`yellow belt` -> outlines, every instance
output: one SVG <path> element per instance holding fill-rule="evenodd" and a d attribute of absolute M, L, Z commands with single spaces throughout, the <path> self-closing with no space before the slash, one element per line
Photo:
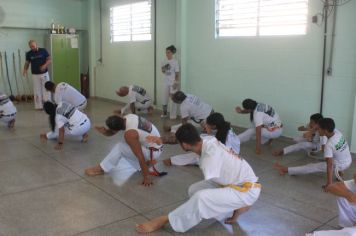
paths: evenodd
<path fill-rule="evenodd" d="M 262 185 L 258 183 L 246 182 L 244 183 L 240 186 L 231 184 L 227 185 L 223 185 L 222 187 L 227 187 L 231 188 L 240 192 L 246 192 L 250 190 L 252 188 L 261 188 L 262 186 Z"/>

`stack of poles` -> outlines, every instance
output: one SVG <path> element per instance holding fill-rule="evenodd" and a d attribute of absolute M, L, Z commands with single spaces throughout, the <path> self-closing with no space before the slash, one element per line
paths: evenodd
<path fill-rule="evenodd" d="M 10 99 L 17 102 L 24 101 L 33 101 L 33 94 L 31 93 L 31 89 L 30 82 L 28 76 L 24 77 L 22 73 L 23 68 L 21 62 L 21 52 L 18 48 L 18 68 L 16 68 L 16 56 L 13 52 L 13 77 L 10 77 L 9 68 L 9 64 L 7 54 L 7 52 L 0 52 L 0 73 L 3 85 L 4 92 L 9 95 Z M 15 87 L 13 87 L 11 82 L 15 82 Z M 22 92 L 20 87 L 20 86 L 22 87 Z M 6 72 L 6 77 L 4 76 Z M 4 65 L 5 63 L 5 69 Z"/>

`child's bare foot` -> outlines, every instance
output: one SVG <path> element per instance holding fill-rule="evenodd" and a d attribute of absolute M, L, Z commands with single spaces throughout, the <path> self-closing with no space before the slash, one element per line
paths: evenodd
<path fill-rule="evenodd" d="M 89 176 L 93 176 L 102 175 L 104 174 L 104 170 L 102 169 L 100 165 L 95 166 L 90 168 L 85 169 L 85 174 Z"/>
<path fill-rule="evenodd" d="M 82 137 L 82 142 L 85 143 L 88 141 L 89 136 L 86 132 Z"/>
<path fill-rule="evenodd" d="M 165 125 L 163 127 L 164 132 L 170 132 L 171 130 L 171 126 Z"/>
<path fill-rule="evenodd" d="M 153 113 L 154 109 L 154 108 L 155 107 L 152 106 L 148 107 L 147 111 L 149 114 Z"/>
<path fill-rule="evenodd" d="M 236 223 L 236 222 L 240 215 L 246 212 L 250 209 L 250 206 L 246 206 L 246 207 L 241 208 L 234 211 L 232 217 L 229 218 L 225 220 L 225 224 L 232 224 Z"/>
<path fill-rule="evenodd" d="M 11 120 L 8 124 L 8 128 L 12 129 L 13 127 L 14 129 L 15 123 L 15 119 Z"/>
<path fill-rule="evenodd" d="M 279 164 L 277 161 L 273 166 L 274 168 L 278 170 L 280 175 L 282 176 L 288 173 L 288 168 Z"/>
<path fill-rule="evenodd" d="M 283 149 L 276 149 L 278 150 L 274 150 L 273 153 L 274 156 L 282 156 L 284 153 Z"/>
<path fill-rule="evenodd" d="M 148 233 L 156 231 L 165 225 L 168 221 L 168 216 L 161 216 L 146 222 L 145 223 L 136 225 L 136 231 L 140 233 Z"/>
<path fill-rule="evenodd" d="M 168 166 L 172 166 L 172 163 L 170 158 L 163 160 L 164 165 Z"/>
<path fill-rule="evenodd" d="M 42 133 L 41 135 L 40 133 L 40 138 L 41 142 L 46 142 L 47 140 L 47 135 Z"/>

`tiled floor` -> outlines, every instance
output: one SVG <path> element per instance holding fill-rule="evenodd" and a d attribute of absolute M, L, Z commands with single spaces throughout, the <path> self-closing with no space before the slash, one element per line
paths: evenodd
<path fill-rule="evenodd" d="M 118 140 L 117 136 L 106 138 L 91 130 L 89 143 L 83 144 L 76 140 L 66 141 L 63 151 L 54 151 L 54 142 L 41 143 L 38 135 L 48 129 L 47 118 L 44 113 L 32 110 L 33 104 L 17 104 L 18 114 L 15 131 L 10 131 L 4 126 L 0 125 L 0 235 L 35 235 L 81 235 L 85 236 L 98 235 L 135 235 L 135 225 L 148 219 L 170 211 L 187 199 L 187 190 L 190 184 L 200 180 L 202 177 L 198 167 L 160 167 L 169 172 L 167 176 L 154 179 L 154 186 L 150 188 L 139 186 L 141 176 L 124 163 L 110 175 L 87 178 L 84 174 L 84 169 L 100 162 Z M 271 147 L 264 147 L 264 154 L 257 157 L 254 153 L 254 142 L 242 145 L 241 153 L 249 162 L 259 177 L 263 187 L 260 198 L 250 211 L 242 216 L 236 225 L 229 227 L 213 221 L 205 221 L 185 235 L 250 235 L 297 236 L 319 228 L 330 229 L 337 227 L 337 211 L 334 197 L 321 191 L 321 186 L 326 181 L 323 174 L 294 177 L 287 176 L 281 177 L 271 168 L 276 159 L 271 154 Z M 117 105 L 103 100 L 91 100 L 86 111 L 94 125 L 102 125 L 105 119 Z M 281 163 L 289 165 L 296 165 L 310 162 L 304 153 L 297 153 L 284 158 Z M 178 145 L 166 145 L 161 159 L 164 159 L 175 153 L 182 153 Z M 148 118 L 162 130 L 163 123 L 157 112 Z M 168 226 L 152 235 L 178 235 Z M 280 147 L 285 145 L 290 141 L 282 139 L 272 143 L 272 148 Z M 356 163 L 346 173 L 346 179 L 356 170 Z"/>

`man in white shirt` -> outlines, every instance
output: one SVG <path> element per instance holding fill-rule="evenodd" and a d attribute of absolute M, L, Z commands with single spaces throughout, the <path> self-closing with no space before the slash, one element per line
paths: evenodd
<path fill-rule="evenodd" d="M 117 116 L 111 116 L 105 121 L 109 129 L 102 127 L 95 127 L 99 132 L 106 136 L 112 136 L 120 131 L 124 131 L 124 140 L 120 140 L 118 143 L 104 159 L 99 165 L 86 169 L 85 172 L 88 176 L 92 176 L 101 175 L 105 173 L 108 173 L 117 167 L 121 158 L 125 158 L 135 169 L 142 172 L 143 178 L 142 185 L 149 186 L 153 184 L 150 175 L 159 176 L 162 174 L 155 169 L 154 165 L 155 161 L 160 155 L 162 151 L 162 145 L 148 142 L 147 139 L 148 136 L 160 136 L 158 129 L 150 122 L 142 117 L 132 114 L 130 114 L 123 117 Z M 147 163 L 151 164 L 150 169 Z"/>
<path fill-rule="evenodd" d="M 78 110 L 82 111 L 86 108 L 87 102 L 86 98 L 78 91 L 73 87 L 67 83 L 63 82 L 59 83 L 58 85 L 51 81 L 45 82 L 45 86 L 46 90 L 54 94 L 54 101 L 56 104 L 60 104 L 62 102 L 66 102 L 72 105 L 78 109 Z"/>
<path fill-rule="evenodd" d="M 116 92 L 117 96 L 123 97 L 128 96 L 129 101 L 128 102 L 121 110 L 115 112 L 121 115 L 124 115 L 128 109 L 129 107 L 131 112 L 131 113 L 135 114 L 137 109 L 137 111 L 147 112 L 151 112 L 153 111 L 152 100 L 151 98 L 145 89 L 136 85 L 130 85 L 129 87 L 125 86 L 120 87 Z"/>
<path fill-rule="evenodd" d="M 327 140 L 324 149 L 324 155 L 325 161 L 321 162 L 308 164 L 303 166 L 293 167 L 286 167 L 281 165 L 277 163 L 273 167 L 278 170 L 281 175 L 288 173 L 290 175 L 300 175 L 313 173 L 320 172 L 327 172 L 327 183 L 323 187 L 324 189 L 328 187 L 332 182 L 334 172 L 337 179 L 341 181 L 342 179 L 343 171 L 350 167 L 352 160 L 350 151 L 347 142 L 341 133 L 341 132 L 335 129 L 335 125 L 334 121 L 330 118 L 324 118 L 318 121 L 318 131 L 321 136 L 326 136 Z"/>
<path fill-rule="evenodd" d="M 236 222 L 238 216 L 249 209 L 255 202 L 258 198 L 261 190 L 261 185 L 257 182 L 258 180 L 249 164 L 241 157 L 229 149 L 212 136 L 201 139 L 195 127 L 191 124 L 185 124 L 178 129 L 175 135 L 183 150 L 188 151 L 192 151 L 200 156 L 200 167 L 204 176 L 204 180 L 191 185 L 188 191 L 190 199 L 182 205 L 168 214 L 159 217 L 142 224 L 137 225 L 136 230 L 141 233 L 147 233 L 155 231 L 159 229 L 169 222 L 174 231 L 184 233 L 199 223 L 204 219 L 218 219 L 233 214 L 232 217 L 226 219 L 225 223 L 230 224 Z"/>
<path fill-rule="evenodd" d="M 175 125 L 168 128 L 165 130 L 170 130 L 170 132 L 175 133 L 182 124 L 190 123 L 196 127 L 200 127 L 204 128 L 205 123 L 206 119 L 210 114 L 214 112 L 212 106 L 202 101 L 201 99 L 194 95 L 189 94 L 185 94 L 180 90 L 173 95 L 172 100 L 176 103 L 180 104 L 180 111 L 182 120 L 181 124 Z"/>
<path fill-rule="evenodd" d="M 352 180 L 342 182 L 338 182 L 330 185 L 326 188 L 326 191 L 338 197 L 337 200 L 339 212 L 339 226 L 343 228 L 342 230 L 317 231 L 310 234 L 306 234 L 306 236 L 356 236 L 356 173 L 355 173 Z"/>

